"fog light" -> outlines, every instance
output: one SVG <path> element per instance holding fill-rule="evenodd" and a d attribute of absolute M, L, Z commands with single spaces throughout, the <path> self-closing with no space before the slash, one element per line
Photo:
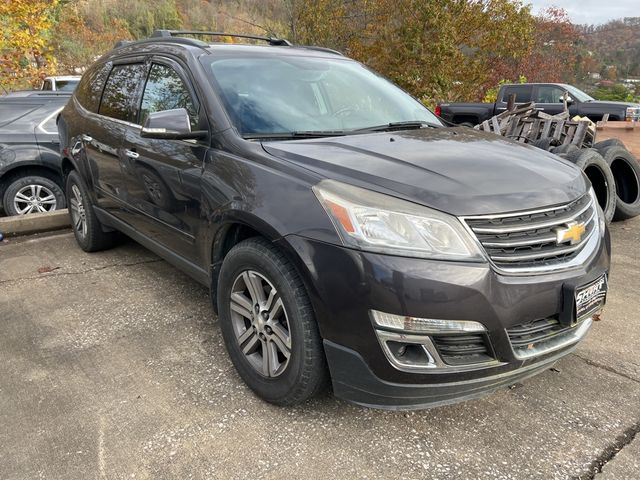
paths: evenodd
<path fill-rule="evenodd" d="M 421 318 L 397 315 L 371 310 L 370 312 L 372 319 L 376 326 L 397 330 L 425 333 L 460 332 L 483 332 L 487 330 L 480 322 L 461 320 L 448 320 Z"/>

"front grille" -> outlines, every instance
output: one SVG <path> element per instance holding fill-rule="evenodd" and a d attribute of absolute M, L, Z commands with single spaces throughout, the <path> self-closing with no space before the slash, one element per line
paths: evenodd
<path fill-rule="evenodd" d="M 441 358 L 446 364 L 456 366 L 488 362 L 494 360 L 488 341 L 484 334 L 448 334 L 446 335 L 435 335 L 432 337 L 435 346 Z"/>
<path fill-rule="evenodd" d="M 578 255 L 592 234 L 598 227 L 598 220 L 595 205 L 588 194 L 566 205 L 541 211 L 517 213 L 501 216 L 465 217 L 465 222 L 474 233 L 495 265 L 503 270 L 560 266 Z M 584 224 L 586 229 L 579 242 L 572 244 L 570 240 L 558 244 L 556 229 L 565 228 L 573 223 Z"/>
<path fill-rule="evenodd" d="M 506 330 L 510 341 L 514 350 L 525 349 L 532 349 L 544 342 L 548 341 L 557 336 L 562 334 L 571 329 L 571 327 L 562 326 L 557 319 L 550 318 L 548 319 L 542 319 L 527 323 L 514 326 Z"/>

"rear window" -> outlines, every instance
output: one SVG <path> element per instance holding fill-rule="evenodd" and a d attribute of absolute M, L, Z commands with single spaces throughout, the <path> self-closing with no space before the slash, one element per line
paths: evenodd
<path fill-rule="evenodd" d="M 76 98 L 83 107 L 92 112 L 97 113 L 104 84 L 109 72 L 111 64 L 102 64 L 91 69 L 84 74 L 78 86 L 75 94 Z"/>
<path fill-rule="evenodd" d="M 144 67 L 142 63 L 136 64 L 118 65 L 114 66 L 105 85 L 99 110 L 100 114 L 119 120 L 130 121 L 133 113 L 133 100 L 135 96 L 137 88 L 144 72 Z"/>
<path fill-rule="evenodd" d="M 515 102 L 518 103 L 525 103 L 531 101 L 532 91 L 531 86 L 523 85 L 516 85 L 512 86 L 508 86 L 504 87 L 502 101 L 507 103 L 510 95 L 514 94 L 516 95 Z"/>

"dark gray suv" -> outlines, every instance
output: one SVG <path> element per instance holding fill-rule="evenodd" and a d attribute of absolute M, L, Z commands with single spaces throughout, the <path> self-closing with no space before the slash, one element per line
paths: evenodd
<path fill-rule="evenodd" d="M 358 404 L 386 408 L 415 408 L 466 400 L 541 372 L 572 350 L 591 328 L 592 318 L 605 303 L 611 246 L 604 220 L 588 180 L 576 167 L 544 151 L 466 128 L 444 128 L 435 116 L 412 97 L 361 64 L 332 51 L 314 47 L 295 47 L 281 39 L 253 38 L 265 45 L 210 43 L 186 37 L 188 32 L 159 31 L 148 40 L 120 44 L 89 68 L 59 121 L 67 197 L 76 239 L 85 252 L 108 248 L 122 231 L 210 288 L 227 350 L 240 376 L 262 399 L 286 406 L 308 399 L 331 381 L 336 396 Z"/>

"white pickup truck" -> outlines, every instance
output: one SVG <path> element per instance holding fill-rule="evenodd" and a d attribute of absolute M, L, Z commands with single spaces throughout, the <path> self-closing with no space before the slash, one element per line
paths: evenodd
<path fill-rule="evenodd" d="M 44 79 L 40 90 L 51 91 L 59 91 L 72 92 L 76 87 L 82 76 L 51 76 Z"/>

